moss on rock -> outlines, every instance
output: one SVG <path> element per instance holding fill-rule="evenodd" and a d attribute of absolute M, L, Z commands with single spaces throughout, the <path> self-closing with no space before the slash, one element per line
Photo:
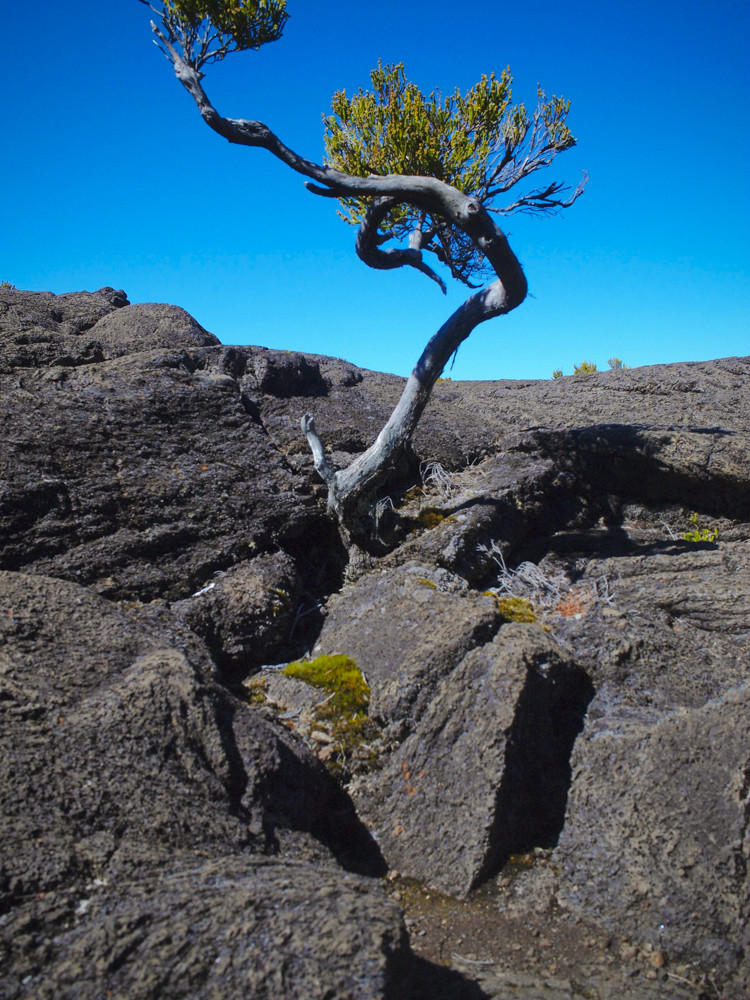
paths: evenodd
<path fill-rule="evenodd" d="M 379 726 L 367 716 L 371 689 L 357 664 L 348 656 L 339 654 L 321 656 L 309 661 L 302 660 L 290 663 L 281 671 L 284 675 L 329 692 L 329 697 L 315 709 L 314 716 L 317 724 L 326 727 L 332 739 L 335 752 L 324 760 L 330 770 L 343 776 L 372 764 L 377 752 L 365 744 L 379 737 Z"/>
<path fill-rule="evenodd" d="M 537 616 L 532 604 L 528 600 L 518 597 L 496 597 L 497 605 L 499 612 L 504 619 L 509 622 L 525 623 L 530 624 L 537 621 Z"/>

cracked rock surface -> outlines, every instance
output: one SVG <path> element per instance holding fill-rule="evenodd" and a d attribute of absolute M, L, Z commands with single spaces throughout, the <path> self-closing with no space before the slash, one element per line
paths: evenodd
<path fill-rule="evenodd" d="M 311 411 L 334 462 L 344 465 L 374 440 L 398 398 L 404 380 L 334 359 L 249 346 L 227 347 L 176 305 L 130 304 L 121 289 L 56 295 L 3 289 L 0 295 L 0 993 L 4 997 L 263 998 L 529 1000 L 739 1000 L 750 992 L 750 473 L 750 357 L 658 366 L 532 382 L 440 382 L 373 520 L 372 567 L 345 584 L 346 555 L 298 424 Z M 342 653 L 355 661 L 368 685 L 367 725 L 352 719 L 346 752 L 324 709 L 330 695 L 280 672 L 292 658 Z"/>

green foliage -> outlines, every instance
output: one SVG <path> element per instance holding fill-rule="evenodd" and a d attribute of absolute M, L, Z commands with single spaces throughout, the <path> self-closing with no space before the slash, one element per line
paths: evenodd
<path fill-rule="evenodd" d="M 688 519 L 693 526 L 693 531 L 685 532 L 682 536 L 684 540 L 692 542 L 715 542 L 719 536 L 719 530 L 716 525 L 710 524 L 704 527 L 700 526 L 698 514 L 693 512 Z"/>
<path fill-rule="evenodd" d="M 373 746 L 366 744 L 366 740 L 378 740 L 379 727 L 368 715 L 370 689 L 362 673 L 352 659 L 344 655 L 323 656 L 309 661 L 297 661 L 286 666 L 281 673 L 331 693 L 330 697 L 314 711 L 316 722 L 328 728 L 336 754 L 325 761 L 330 771 L 344 777 L 352 772 L 354 760 L 358 770 L 372 765 L 377 753 Z"/>
<path fill-rule="evenodd" d="M 16 290 L 16 286 L 10 282 L 3 280 L 5 281 L 0 282 L 0 289 L 7 290 Z"/>
<path fill-rule="evenodd" d="M 197 68 L 209 62 L 221 60 L 230 52 L 256 49 L 281 37 L 288 15 L 285 9 L 287 0 L 163 0 L 161 11 L 147 0 L 141 0 L 159 15 L 170 41 L 179 43 L 183 50 L 185 60 Z"/>
<path fill-rule="evenodd" d="M 574 374 L 583 374 L 595 372 L 598 370 L 596 363 L 584 360 L 580 365 L 574 366 Z M 621 359 L 615 357 L 608 360 L 609 368 L 615 370 L 626 370 L 628 366 L 623 363 Z M 552 378 L 557 379 L 563 377 L 563 370 L 559 368 L 553 371 Z"/>
<path fill-rule="evenodd" d="M 369 687 L 360 670 L 352 659 L 343 655 L 321 656 L 309 661 L 296 661 L 286 666 L 281 673 L 329 692 L 332 696 L 325 706 L 326 712 L 335 714 L 344 713 L 351 715 L 366 713 L 369 702 Z"/>
<path fill-rule="evenodd" d="M 504 131 L 521 128 L 507 112 L 509 107 L 511 79 L 506 69 L 499 80 L 493 74 L 486 76 L 463 96 L 458 90 L 445 99 L 434 92 L 427 97 L 406 78 L 403 64 L 383 66 L 380 62 L 370 75 L 374 92 L 358 91 L 350 100 L 344 91 L 337 92 L 332 99 L 332 115 L 324 119 L 326 128 L 326 151 L 331 164 L 357 176 L 396 174 L 433 176 L 469 194 L 480 191 L 486 175 L 486 165 Z M 351 209 L 356 214 L 356 202 Z"/>
<path fill-rule="evenodd" d="M 416 520 L 415 531 L 419 528 L 431 529 L 446 521 L 452 522 L 456 520 L 453 516 L 447 515 L 443 512 L 432 508 L 426 508 L 418 513 Z"/>
<path fill-rule="evenodd" d="M 498 609 L 502 617 L 509 622 L 515 622 L 532 624 L 537 621 L 537 616 L 532 605 L 528 600 L 518 597 L 497 597 L 496 600 Z"/>
<path fill-rule="evenodd" d="M 566 123 L 570 103 L 556 96 L 547 101 L 544 91 L 538 90 L 539 105 L 532 116 L 522 104 L 511 104 L 512 77 L 506 68 L 498 79 L 492 72 L 463 94 L 457 89 L 446 98 L 434 91 L 427 96 L 406 77 L 403 64 L 379 65 L 371 73 L 372 91 L 360 90 L 350 98 L 343 89 L 332 97 L 332 114 L 324 117 L 326 158 L 329 165 L 355 176 L 382 175 L 413 175 L 434 177 L 487 204 L 538 166 L 546 165 L 558 153 L 573 146 L 576 142 Z M 384 239 L 407 240 L 414 232 L 420 234 L 419 248 L 429 250 L 449 266 L 454 276 L 468 283 L 470 277 L 486 270 L 485 260 L 466 236 L 439 217 L 430 217 L 415 204 L 395 204 L 379 227 Z M 342 199 L 343 219 L 360 226 L 370 205 L 368 199 Z M 516 159 L 527 141 L 527 163 L 522 169 Z M 505 211 L 530 208 L 523 200 Z M 531 157 L 539 160 L 528 170 Z"/>
<path fill-rule="evenodd" d="M 596 363 L 584 360 L 580 365 L 574 365 L 574 375 L 582 374 L 597 372 L 597 367 Z"/>

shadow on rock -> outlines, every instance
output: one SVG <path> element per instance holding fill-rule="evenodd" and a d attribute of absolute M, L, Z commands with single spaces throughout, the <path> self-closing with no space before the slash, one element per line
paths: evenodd
<path fill-rule="evenodd" d="M 410 1000 L 490 1000 L 489 995 L 483 991 L 477 983 L 459 972 L 416 956 L 414 965 L 413 982 Z"/>

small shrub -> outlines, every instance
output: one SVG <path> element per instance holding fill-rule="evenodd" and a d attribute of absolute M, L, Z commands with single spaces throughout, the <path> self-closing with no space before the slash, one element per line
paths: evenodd
<path fill-rule="evenodd" d="M 598 370 L 596 363 L 584 360 L 580 365 L 574 365 L 574 375 L 583 374 L 596 372 Z"/>
<path fill-rule="evenodd" d="M 243 687 L 247 701 L 252 705 L 264 705 L 267 699 L 266 692 L 266 679 L 262 677 L 258 678 L 252 678 L 244 683 Z"/>
<path fill-rule="evenodd" d="M 0 284 L 0 289 L 7 290 L 16 290 L 16 286 L 8 281 L 2 281 Z"/>
<path fill-rule="evenodd" d="M 433 508 L 427 508 L 419 512 L 416 519 L 416 524 L 413 530 L 417 530 L 420 528 L 427 529 L 431 529 L 436 527 L 444 521 L 453 522 L 457 519 Z"/>
<path fill-rule="evenodd" d="M 552 378 L 555 379 L 562 378 L 563 376 L 563 370 L 560 368 L 554 370 L 552 374 Z"/>
<path fill-rule="evenodd" d="M 616 357 L 608 359 L 608 364 L 611 370 L 626 370 L 628 366 L 625 365 L 622 360 Z"/>
<path fill-rule="evenodd" d="M 440 512 L 430 509 L 428 509 L 420 512 L 417 518 L 418 523 L 421 527 L 429 529 L 436 527 L 439 524 L 445 519 L 445 515 Z"/>
<path fill-rule="evenodd" d="M 568 594 L 553 607 L 553 611 L 565 617 L 575 617 L 586 613 L 589 605 L 589 597 L 574 591 Z"/>
<path fill-rule="evenodd" d="M 698 514 L 694 512 L 688 519 L 694 527 L 692 531 L 685 532 L 682 536 L 684 540 L 691 542 L 715 542 L 719 536 L 719 530 L 716 525 L 710 524 L 705 527 L 701 527 L 699 523 Z"/>

